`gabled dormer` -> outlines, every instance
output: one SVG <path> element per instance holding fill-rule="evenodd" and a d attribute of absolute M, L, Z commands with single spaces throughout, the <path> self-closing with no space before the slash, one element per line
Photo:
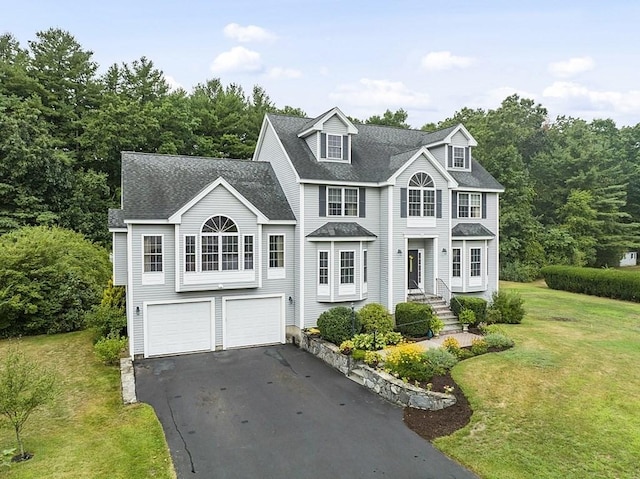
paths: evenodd
<path fill-rule="evenodd" d="M 313 119 L 306 123 L 298 134 L 298 137 L 304 139 L 318 161 L 337 162 L 351 163 L 351 146 L 352 136 L 358 134 L 358 130 L 355 126 L 339 108 L 335 107 L 327 112 Z"/>
<path fill-rule="evenodd" d="M 471 151 L 473 147 L 477 146 L 477 142 L 463 125 L 459 124 L 444 138 L 443 142 L 446 146 L 446 153 L 445 153 L 447 169 L 454 171 L 471 171 Z"/>

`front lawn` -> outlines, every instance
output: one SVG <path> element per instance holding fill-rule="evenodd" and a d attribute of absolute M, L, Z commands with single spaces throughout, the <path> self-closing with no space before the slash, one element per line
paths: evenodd
<path fill-rule="evenodd" d="M 120 400 L 119 372 L 116 368 L 103 366 L 94 359 L 89 332 L 73 333 L 25 338 L 21 340 L 21 350 L 58 373 L 61 393 L 53 407 L 37 411 L 26 424 L 23 434 L 25 449 L 35 454 L 31 460 L 0 469 L 0 476 L 10 478 L 72 478 L 76 477 L 116 479 L 176 478 L 162 429 L 151 406 L 142 404 L 124 407 Z M 0 450 L 15 447 L 15 437 L 12 430 L 4 427 L 0 431 Z M 6 353 L 10 341 L 4 340 L 0 342 L 0 360 Z"/>
<path fill-rule="evenodd" d="M 479 356 L 458 364 L 452 371 L 453 377 L 466 393 L 474 412 L 469 425 L 450 436 L 437 439 L 433 443 L 441 450 L 477 472 L 483 479 L 552 478 L 617 478 L 637 478 L 640 461 L 640 346 L 640 304 L 550 290 L 541 282 L 531 284 L 503 283 L 501 287 L 518 291 L 525 301 L 527 314 L 522 324 L 504 326 L 516 343 L 515 348 L 499 353 Z"/>

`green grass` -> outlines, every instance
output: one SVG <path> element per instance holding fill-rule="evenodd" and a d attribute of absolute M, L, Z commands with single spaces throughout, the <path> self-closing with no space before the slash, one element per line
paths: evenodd
<path fill-rule="evenodd" d="M 541 282 L 527 284 L 503 283 L 501 287 L 519 292 L 524 299 L 527 315 L 521 325 L 504 325 L 517 344 L 512 350 L 481 356 L 460 363 L 453 369 L 453 376 L 469 398 L 474 411 L 470 425 L 452 435 L 434 441 L 437 447 L 478 473 L 484 479 L 550 478 L 603 479 L 639 478 L 640 450 L 640 304 L 550 290 Z"/>
<path fill-rule="evenodd" d="M 26 423 L 23 435 L 26 450 L 35 454 L 31 460 L 0 469 L 0 476 L 12 479 L 33 478 L 103 478 L 108 479 L 176 478 L 162 429 L 151 406 L 141 404 L 123 407 L 120 396 L 119 372 L 116 368 L 103 366 L 94 358 L 90 336 L 87 332 L 25 338 L 20 341 L 20 348 L 43 365 L 55 370 L 60 380 L 61 393 L 52 407 L 37 411 Z M 15 447 L 13 431 L 3 426 L 0 430 L 0 450 Z M 3 358 L 11 341 L 0 341 L 0 361 Z"/>

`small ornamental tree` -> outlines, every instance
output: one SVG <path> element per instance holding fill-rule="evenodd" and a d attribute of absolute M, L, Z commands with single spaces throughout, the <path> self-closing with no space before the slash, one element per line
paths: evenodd
<path fill-rule="evenodd" d="M 20 454 L 17 459 L 22 460 L 30 459 L 31 455 L 25 452 L 21 434 L 24 425 L 34 411 L 40 407 L 52 401 L 57 393 L 56 380 L 54 374 L 42 368 L 35 362 L 27 358 L 21 351 L 11 350 L 2 363 L 0 371 L 0 413 L 14 430 Z"/>

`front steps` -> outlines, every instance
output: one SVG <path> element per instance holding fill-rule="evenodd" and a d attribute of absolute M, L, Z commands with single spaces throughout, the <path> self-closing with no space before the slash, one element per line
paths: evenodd
<path fill-rule="evenodd" d="M 437 316 L 443 321 L 445 325 L 443 329 L 440 333 L 443 334 L 457 333 L 462 331 L 462 327 L 457 317 L 449 307 L 446 302 L 442 297 L 420 293 L 410 293 L 407 298 L 407 302 L 415 302 L 429 304 Z"/>

